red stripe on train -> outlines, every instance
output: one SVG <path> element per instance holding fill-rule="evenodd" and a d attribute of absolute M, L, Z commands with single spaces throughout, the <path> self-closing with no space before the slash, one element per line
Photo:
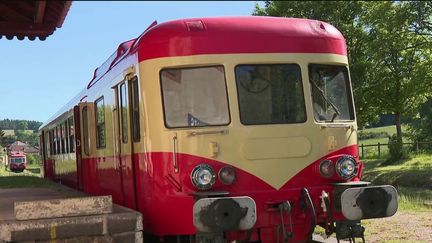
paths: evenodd
<path fill-rule="evenodd" d="M 152 152 L 144 154 L 134 154 L 134 168 L 126 166 L 126 170 L 124 174 L 129 180 L 134 172 L 136 180 L 134 196 L 124 198 L 125 192 L 122 188 L 121 174 L 119 170 L 110 165 L 115 165 L 115 157 L 84 159 L 83 164 L 84 171 L 83 178 L 84 191 L 91 194 L 100 195 L 108 194 L 113 195 L 114 202 L 125 205 L 133 205 L 136 196 L 138 210 L 143 213 L 143 220 L 145 231 L 158 235 L 195 234 L 192 218 L 192 209 L 194 201 L 193 194 L 195 190 L 190 179 L 190 173 L 196 165 L 204 162 L 212 165 L 216 172 L 226 164 L 222 162 L 196 156 L 184 154 L 178 154 L 180 174 L 173 173 L 172 152 Z M 326 158 L 348 154 L 357 157 L 358 152 L 355 144 L 324 156 L 308 166 L 291 179 L 279 190 L 273 188 L 265 182 L 253 175 L 236 167 L 238 181 L 233 186 L 225 186 L 218 181 L 211 190 L 228 191 L 232 196 L 249 195 L 256 201 L 258 218 L 256 227 L 273 227 L 280 223 L 280 218 L 267 210 L 269 202 L 289 200 L 295 205 L 294 211 L 297 215 L 295 222 L 302 225 L 307 224 L 308 219 L 299 210 L 300 190 L 304 187 L 308 188 L 315 204 L 319 208 L 321 191 L 325 190 L 331 194 L 332 190 L 331 181 L 320 176 L 317 169 L 319 162 Z M 302 232 L 296 232 L 299 237 L 307 232 L 300 229 L 306 227 L 297 227 Z"/>

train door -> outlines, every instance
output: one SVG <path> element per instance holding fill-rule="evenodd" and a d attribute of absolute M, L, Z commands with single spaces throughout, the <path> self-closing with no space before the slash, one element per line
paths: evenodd
<path fill-rule="evenodd" d="M 91 129 L 92 125 L 92 121 L 94 116 L 93 109 L 94 111 L 94 106 L 92 102 L 87 102 L 83 101 L 79 103 L 78 108 L 74 108 L 74 113 L 79 111 L 79 115 L 75 117 L 75 132 L 76 136 L 75 139 L 76 149 L 77 169 L 79 168 L 81 174 L 80 183 L 83 191 L 87 193 L 96 195 L 100 195 L 99 176 L 97 172 L 96 163 L 91 160 L 92 149 L 91 146 L 91 137 L 95 137 L 95 129 Z"/>
<path fill-rule="evenodd" d="M 80 107 L 79 105 L 74 107 L 74 112 L 73 121 L 72 125 L 70 122 L 70 129 L 69 134 L 74 134 L 74 137 L 73 137 L 75 141 L 70 141 L 70 148 L 74 148 L 75 150 L 77 169 L 77 184 L 78 190 L 83 191 L 83 171 L 82 154 L 81 139 L 79 135 L 81 134 L 80 129 Z M 75 146 L 73 146 L 73 143 L 75 143 Z"/>
<path fill-rule="evenodd" d="M 131 114 L 129 98 L 130 90 L 128 77 L 126 79 L 115 87 L 116 107 L 117 114 L 115 134 L 117 144 L 116 155 L 119 160 L 119 166 L 121 174 L 122 186 L 125 206 L 131 208 L 136 209 L 135 178 L 133 148 L 132 127 L 131 118 Z"/>

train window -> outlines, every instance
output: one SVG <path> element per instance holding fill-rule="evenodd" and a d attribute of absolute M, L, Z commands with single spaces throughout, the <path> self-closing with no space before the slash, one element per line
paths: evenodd
<path fill-rule="evenodd" d="M 61 154 L 61 141 L 60 128 L 58 125 L 56 128 L 56 144 L 57 142 L 56 146 L 57 146 L 56 154 Z"/>
<path fill-rule="evenodd" d="M 64 133 L 65 149 L 65 153 L 69 153 L 69 127 L 68 120 L 65 120 L 64 125 Z"/>
<path fill-rule="evenodd" d="M 235 69 L 237 89 L 239 102 L 240 116 L 241 123 L 245 125 L 276 124 L 280 124 L 301 123 L 306 121 L 306 113 L 300 67 L 295 64 L 261 64 L 259 65 L 238 65 Z"/>
<path fill-rule="evenodd" d="M 58 137 L 59 149 L 58 154 L 62 154 L 62 135 L 61 126 L 60 123 L 57 127 L 58 131 L 57 129 L 58 133 Z"/>
<path fill-rule="evenodd" d="M 61 153 L 60 146 L 60 130 L 58 126 L 56 126 L 55 134 L 56 146 L 56 154 L 60 154 Z"/>
<path fill-rule="evenodd" d="M 136 76 L 130 81 L 131 87 L 131 101 L 132 121 L 132 129 L 133 141 L 135 142 L 139 142 L 140 140 L 140 126 L 139 105 L 139 91 L 138 80 Z"/>
<path fill-rule="evenodd" d="M 64 143 L 63 138 L 63 131 L 62 133 L 63 128 L 62 124 L 59 124 L 58 127 L 58 132 L 59 148 L 59 154 L 63 154 L 64 146 L 63 141 Z"/>
<path fill-rule="evenodd" d="M 84 153 L 87 155 L 89 155 L 89 146 L 88 123 L 88 115 L 87 106 L 85 106 L 84 108 L 83 106 L 82 112 L 83 130 L 83 141 Z"/>
<path fill-rule="evenodd" d="M 354 120 L 354 112 L 352 102 L 351 92 L 349 84 L 348 72 L 346 66 L 311 64 L 309 67 L 309 76 L 311 87 L 314 115 L 316 121 L 321 122 L 346 121 Z"/>
<path fill-rule="evenodd" d="M 53 128 L 51 131 L 51 137 L 52 141 L 51 139 L 52 147 L 51 145 L 52 149 L 51 147 L 52 151 L 52 154 L 55 155 L 56 153 L 55 137 L 55 131 Z"/>
<path fill-rule="evenodd" d="M 128 123 L 127 96 L 127 90 L 126 83 L 122 83 L 119 88 L 120 109 L 121 129 L 121 134 L 123 144 L 128 142 Z"/>
<path fill-rule="evenodd" d="M 68 121 L 69 129 L 69 149 L 70 153 L 76 152 L 75 151 L 75 138 L 74 121 L 74 117 L 69 117 Z"/>
<path fill-rule="evenodd" d="M 105 127 L 105 113 L 104 98 L 102 97 L 95 101 L 95 105 L 96 111 L 95 110 L 96 130 L 96 147 L 99 148 L 104 148 L 106 143 L 105 142 L 106 138 Z"/>
<path fill-rule="evenodd" d="M 58 127 L 55 127 L 54 138 L 55 138 L 56 154 L 60 154 L 60 143 L 58 131 Z"/>
<path fill-rule="evenodd" d="M 189 127 L 198 127 L 220 125 L 225 125 L 229 124 L 230 120 L 224 68 L 221 66 L 213 66 L 211 67 L 183 68 L 173 69 L 165 69 L 161 71 L 161 82 L 164 108 L 165 124 L 168 128 Z"/>
<path fill-rule="evenodd" d="M 61 148 L 61 152 L 62 154 L 66 153 L 65 146 L 65 128 L 64 123 L 62 124 L 60 124 L 60 136 Z"/>
<path fill-rule="evenodd" d="M 53 149 L 53 139 L 52 130 L 50 130 L 48 131 L 49 143 L 49 151 L 50 155 L 53 155 L 54 154 Z"/>
<path fill-rule="evenodd" d="M 52 154 L 55 155 L 56 153 L 56 149 L 55 134 L 55 130 L 53 129 L 49 132 L 51 132 L 51 144 L 52 142 L 51 146 Z"/>

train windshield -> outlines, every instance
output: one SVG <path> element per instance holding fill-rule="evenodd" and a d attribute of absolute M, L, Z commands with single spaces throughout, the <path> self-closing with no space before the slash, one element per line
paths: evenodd
<path fill-rule="evenodd" d="M 24 163 L 25 161 L 25 159 L 23 158 L 12 158 L 11 161 L 11 163 L 15 163 L 19 164 L 20 163 Z"/>
<path fill-rule="evenodd" d="M 258 65 L 238 65 L 235 70 L 241 122 L 246 125 L 275 124 L 280 124 L 301 123 L 306 121 L 306 114 L 300 67 L 294 64 L 262 64 Z"/>
<path fill-rule="evenodd" d="M 309 76 L 311 87 L 314 115 L 316 121 L 321 122 L 348 121 L 354 120 L 354 115 L 347 68 L 343 66 L 310 64 L 309 67 Z"/>
<path fill-rule="evenodd" d="M 165 119 L 166 126 L 170 128 L 187 127 L 198 127 L 220 125 L 227 125 L 230 121 L 224 68 L 221 66 L 215 66 L 211 67 L 184 68 L 168 69 L 161 70 L 161 80 Z"/>

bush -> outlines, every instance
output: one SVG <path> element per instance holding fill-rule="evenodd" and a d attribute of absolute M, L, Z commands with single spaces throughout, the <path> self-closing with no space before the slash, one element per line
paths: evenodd
<path fill-rule="evenodd" d="M 429 98 L 429 100 L 422 104 L 419 108 L 419 114 L 418 118 L 414 119 L 410 126 L 408 135 L 412 141 L 418 141 L 418 149 L 422 151 L 426 151 L 431 152 L 432 150 L 432 125 L 431 127 L 432 121 L 432 98 Z M 415 144 L 416 147 L 413 149 L 417 149 L 417 145 L 417 144 Z"/>
<path fill-rule="evenodd" d="M 371 139 L 378 138 L 388 138 L 389 136 L 390 135 L 386 132 L 370 132 L 360 131 L 358 134 L 358 139 L 361 140 Z"/>
<path fill-rule="evenodd" d="M 389 164 L 390 164 L 399 160 L 402 158 L 404 154 L 403 149 L 403 143 L 401 138 L 398 138 L 396 134 L 393 134 L 389 139 L 388 145 L 390 157 L 388 163 Z"/>
<path fill-rule="evenodd" d="M 27 163 L 33 165 L 35 165 L 40 164 L 41 160 L 39 155 L 32 155 L 30 154 L 26 156 L 27 158 Z"/>

